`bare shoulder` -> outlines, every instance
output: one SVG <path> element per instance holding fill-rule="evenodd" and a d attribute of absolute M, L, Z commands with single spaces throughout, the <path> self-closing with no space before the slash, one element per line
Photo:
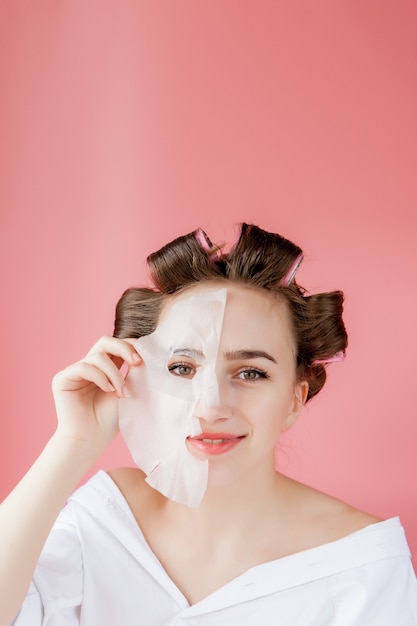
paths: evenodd
<path fill-rule="evenodd" d="M 303 513 L 300 517 L 299 526 L 301 536 L 305 537 L 308 544 L 305 548 L 317 546 L 341 539 L 370 525 L 384 521 L 379 517 L 352 506 L 334 497 L 303 484 L 290 480 L 290 488 L 294 510 Z"/>

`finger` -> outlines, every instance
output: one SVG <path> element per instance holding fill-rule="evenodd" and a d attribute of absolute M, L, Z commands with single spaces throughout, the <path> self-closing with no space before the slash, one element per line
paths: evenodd
<path fill-rule="evenodd" d="M 80 361 L 55 375 L 53 379 L 52 384 L 54 391 L 76 391 L 88 386 L 91 383 L 105 392 L 114 392 L 116 389 L 113 383 L 102 369 L 98 367 L 93 363 L 89 363 L 85 361 Z"/>
<path fill-rule="evenodd" d="M 123 372 L 116 364 L 113 359 L 109 354 L 102 352 L 96 352 L 86 356 L 83 362 L 94 365 L 98 369 L 103 372 L 110 383 L 114 388 L 120 397 L 128 395 L 127 390 L 124 386 L 124 379 L 125 377 Z"/>
<path fill-rule="evenodd" d="M 136 340 L 124 340 L 108 336 L 102 336 L 86 355 L 89 356 L 97 352 L 103 352 L 111 356 L 120 368 L 123 361 L 125 361 L 130 365 L 140 364 L 141 358 L 133 345 Z"/>

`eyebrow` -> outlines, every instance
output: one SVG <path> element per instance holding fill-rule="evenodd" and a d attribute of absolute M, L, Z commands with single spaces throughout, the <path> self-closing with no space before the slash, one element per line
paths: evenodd
<path fill-rule="evenodd" d="M 226 351 L 225 354 L 225 358 L 229 360 L 252 359 L 259 358 L 263 358 L 267 359 L 276 364 L 277 362 L 273 356 L 266 352 L 262 350 L 250 350 L 244 349 L 246 350 Z"/>
<path fill-rule="evenodd" d="M 240 350 L 233 350 L 227 351 L 223 354 L 227 360 L 242 360 L 249 359 L 264 358 L 276 364 L 277 362 L 275 358 L 267 352 L 262 350 L 257 350 L 244 349 Z M 173 351 L 173 355 L 177 355 L 188 356 L 191 358 L 198 358 L 203 359 L 206 357 L 202 351 L 188 348 L 180 348 Z"/>
<path fill-rule="evenodd" d="M 192 358 L 198 358 L 203 359 L 204 355 L 202 351 L 188 348 L 181 348 L 173 350 L 173 355 L 179 354 L 180 355 L 184 356 L 188 356 Z"/>

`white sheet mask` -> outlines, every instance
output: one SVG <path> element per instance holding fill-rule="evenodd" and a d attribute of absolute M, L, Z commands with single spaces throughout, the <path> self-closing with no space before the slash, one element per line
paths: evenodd
<path fill-rule="evenodd" d="M 202 402 L 212 407 L 219 403 L 218 383 L 215 371 L 227 294 L 227 290 L 223 288 L 204 291 L 189 296 L 185 295 L 171 304 L 169 310 L 153 333 L 137 340 L 134 346 L 145 362 L 129 370 L 125 383 L 131 396 L 120 400 L 120 430 L 135 462 L 147 475 L 146 481 L 168 498 L 191 507 L 198 507 L 207 488 L 208 474 L 208 462 L 196 459 L 188 450 L 185 443 L 187 436 L 194 436 L 202 432 L 199 421 L 195 414 L 196 405 Z M 185 357 L 190 357 L 199 365 L 193 378 L 184 378 L 169 372 L 168 365 L 181 360 Z"/>

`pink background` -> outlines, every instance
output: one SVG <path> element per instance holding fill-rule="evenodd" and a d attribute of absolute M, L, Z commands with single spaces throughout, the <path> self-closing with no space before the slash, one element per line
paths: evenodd
<path fill-rule="evenodd" d="M 0 57 L 1 323 L 0 327 L 2 408 L 0 450 L 1 465 L 0 496 L 4 496 L 38 454 L 56 424 L 49 383 L 55 371 L 82 356 L 99 335 L 112 333 L 114 304 L 125 287 L 144 282 L 144 256 L 179 234 L 203 226 L 214 240 L 234 240 L 234 223 L 249 220 L 295 240 L 307 253 L 298 280 L 311 291 L 344 289 L 350 346 L 346 363 L 331 366 L 328 386 L 306 410 L 297 425 L 281 444 L 280 464 L 290 475 L 382 516 L 401 515 L 413 551 L 417 555 L 415 370 L 416 352 L 416 230 L 417 90 L 416 79 L 417 5 L 414 0 L 309 1 L 235 0 L 100 0 L 36 1 L 3 0 L 0 6 Z M 100 461 L 105 468 L 131 462 L 119 439 Z"/>

